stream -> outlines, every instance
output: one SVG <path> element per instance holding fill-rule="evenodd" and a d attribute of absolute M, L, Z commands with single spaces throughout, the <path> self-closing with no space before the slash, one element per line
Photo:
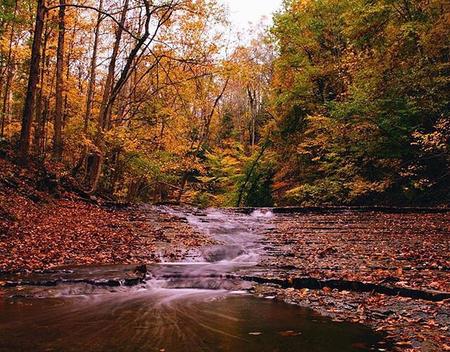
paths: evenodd
<path fill-rule="evenodd" d="M 321 352 L 368 351 L 375 350 L 380 337 L 363 325 L 334 322 L 310 310 L 274 301 L 273 297 L 257 298 L 249 293 L 252 283 L 236 279 L 235 272 L 259 270 L 258 264 L 266 249 L 262 240 L 265 233 L 273 228 L 271 220 L 275 215 L 269 210 L 257 210 L 250 214 L 214 209 L 204 210 L 161 208 L 161 211 L 185 218 L 190 224 L 213 239 L 216 244 L 192 253 L 182 262 L 165 262 L 149 267 L 145 282 L 134 286 L 92 285 L 88 278 L 103 278 L 107 280 L 127 270 L 127 266 L 82 267 L 47 273 L 47 280 L 57 277 L 70 280 L 51 287 L 13 287 L 0 300 L 0 351 L 130 351 L 158 351 L 162 352 L 195 351 L 313 351 Z"/>

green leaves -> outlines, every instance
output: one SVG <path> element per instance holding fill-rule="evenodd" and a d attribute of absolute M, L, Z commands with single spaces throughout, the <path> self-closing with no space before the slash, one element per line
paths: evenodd
<path fill-rule="evenodd" d="M 408 165 L 416 165 L 421 158 L 414 144 L 413 132 L 419 130 L 432 135 L 433 127 L 441 116 L 448 116 L 449 93 L 445 87 L 446 57 L 441 55 L 448 47 L 450 33 L 442 12 L 442 1 L 424 2 L 409 1 L 401 2 L 386 0 L 371 2 L 360 0 L 336 1 L 332 0 L 312 1 L 295 0 L 286 3 L 284 12 L 276 16 L 272 32 L 280 48 L 280 55 L 276 61 L 277 75 L 274 82 L 278 112 L 278 173 L 275 177 L 282 190 L 281 199 L 290 203 L 315 202 L 350 203 L 369 193 L 379 193 L 386 199 L 403 199 L 406 203 L 415 199 L 400 190 L 415 182 L 410 176 L 399 177 Z M 434 159 L 416 170 L 429 184 L 442 186 L 438 179 L 449 179 L 440 170 L 448 168 L 442 158 Z"/>

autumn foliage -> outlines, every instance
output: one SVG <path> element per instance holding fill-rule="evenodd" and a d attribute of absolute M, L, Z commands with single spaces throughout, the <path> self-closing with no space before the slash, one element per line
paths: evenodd
<path fill-rule="evenodd" d="M 89 194 L 100 194 L 118 200 L 153 202 L 185 202 L 203 205 L 221 205 L 402 204 L 448 204 L 449 167 L 448 64 L 448 5 L 443 1 L 401 1 L 325 0 L 321 1 L 289 0 L 275 16 L 273 25 L 257 25 L 244 43 L 232 43 L 228 34 L 226 14 L 219 2 L 212 0 L 147 1 L 143 0 L 22 1 L 2 0 L 0 4 L 0 97 L 1 143 L 13 146 L 20 162 L 52 160 L 61 164 L 64 172 L 72 174 Z"/>

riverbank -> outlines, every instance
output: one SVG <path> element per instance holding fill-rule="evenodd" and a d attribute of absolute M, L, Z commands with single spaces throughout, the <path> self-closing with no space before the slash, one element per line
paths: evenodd
<path fill-rule="evenodd" d="M 426 213 L 400 213 L 335 211 L 307 212 L 275 217 L 272 222 L 275 229 L 266 234 L 264 242 L 269 249 L 267 257 L 263 259 L 262 266 L 271 268 L 270 273 L 254 279 L 267 284 L 255 287 L 255 295 L 267 296 L 314 309 L 338 321 L 350 321 L 369 325 L 377 331 L 385 333 L 388 341 L 393 342 L 396 351 L 450 351 L 450 286 L 449 260 L 450 244 L 450 212 Z"/>
<path fill-rule="evenodd" d="M 177 218 L 150 207 L 109 207 L 100 202 L 83 199 L 72 187 L 66 185 L 60 180 L 54 186 L 48 175 L 37 169 L 24 169 L 0 157 L 0 272 L 30 271 L 51 269 L 62 266 L 87 265 L 151 263 L 160 261 L 162 257 L 173 260 L 181 259 L 190 249 L 209 244 L 211 240 Z"/>

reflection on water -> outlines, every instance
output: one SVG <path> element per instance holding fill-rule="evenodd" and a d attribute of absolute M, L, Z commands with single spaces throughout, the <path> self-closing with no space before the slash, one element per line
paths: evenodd
<path fill-rule="evenodd" d="M 251 270 L 257 265 L 259 257 L 264 249 L 260 242 L 263 233 L 270 229 L 271 212 L 259 210 L 250 215 L 239 214 L 229 211 L 211 210 L 202 213 L 184 212 L 175 214 L 185 216 L 190 223 L 215 239 L 218 244 L 205 249 L 181 263 L 166 263 L 151 267 L 146 283 L 133 288 L 121 287 L 113 288 L 99 287 L 86 284 L 62 284 L 52 288 L 40 288 L 12 289 L 15 298 L 0 295 L 0 351 L 93 351 L 147 351 L 183 352 L 188 351 L 309 351 L 314 352 L 369 351 L 379 338 L 362 325 L 335 323 L 301 308 L 268 300 L 254 298 L 242 290 L 250 289 L 250 283 L 230 278 L 226 275 L 241 269 Z M 63 275 L 74 278 L 111 275 L 122 268 L 101 267 L 76 269 Z"/>
<path fill-rule="evenodd" d="M 38 300 L 21 300 L 3 306 L 0 318 L 0 351 L 150 351 L 267 351 L 368 351 L 370 345 L 376 342 L 376 337 L 366 328 L 356 325 L 334 323 L 297 307 L 223 291 L 193 290 L 174 290 L 156 289 L 130 293 L 66 298 L 49 298 Z"/>

